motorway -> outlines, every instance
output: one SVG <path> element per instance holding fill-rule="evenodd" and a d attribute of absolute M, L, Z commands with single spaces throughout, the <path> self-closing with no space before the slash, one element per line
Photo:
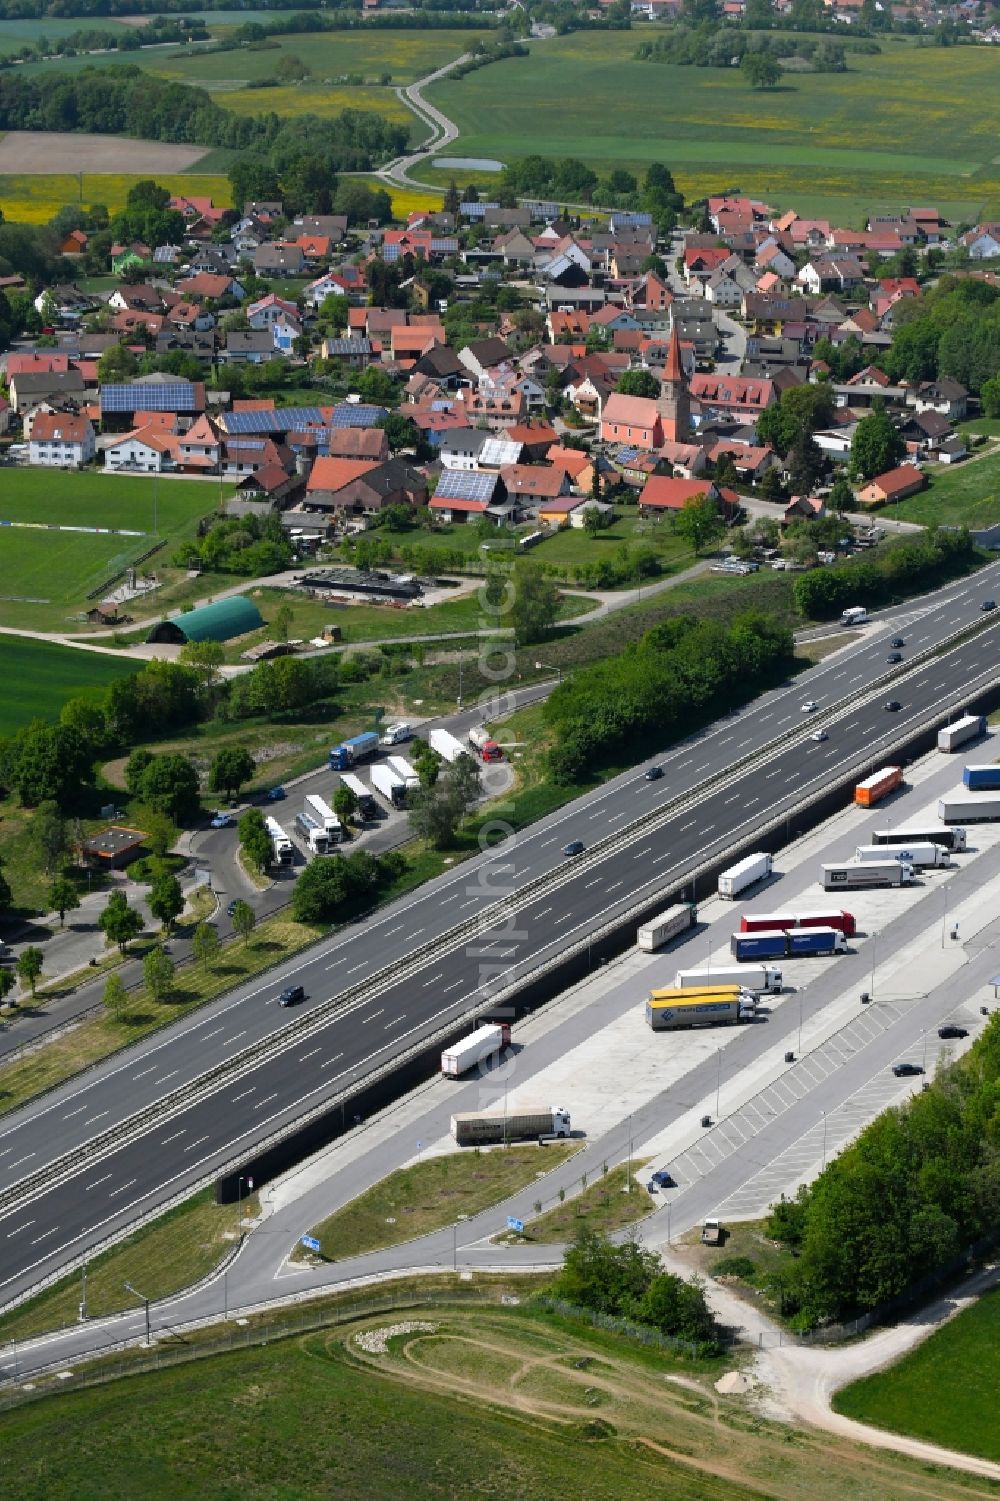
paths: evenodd
<path fill-rule="evenodd" d="M 935 1029 L 945 1017 L 957 1017 L 977 1035 L 984 982 L 995 972 L 1000 923 L 990 896 L 1000 876 L 1000 844 L 979 834 L 975 858 L 963 857 L 944 888 L 937 877 L 904 894 L 869 893 L 862 897 L 860 940 L 806 983 L 806 1027 L 792 1067 L 781 1064 L 784 1049 L 795 1048 L 799 1009 L 792 997 L 769 1010 L 765 1023 L 724 1037 L 720 1124 L 709 1133 L 696 1128 L 699 1113 L 714 1108 L 718 1080 L 714 1047 L 698 1049 L 688 1038 L 682 1060 L 671 1063 L 669 1039 L 659 1039 L 663 1076 L 625 1082 L 615 1103 L 586 1075 L 594 1043 L 620 1036 L 647 975 L 626 958 L 517 1028 L 521 1052 L 513 1064 L 483 1078 L 424 1085 L 272 1190 L 263 1190 L 265 1213 L 225 1273 L 152 1306 L 153 1337 L 172 1334 L 194 1323 L 232 1318 L 270 1303 L 421 1269 L 477 1271 L 548 1266 L 562 1253 L 555 1245 L 492 1246 L 508 1214 L 528 1219 L 539 1197 L 547 1208 L 578 1191 L 582 1171 L 595 1180 L 605 1163 L 622 1162 L 629 1152 L 671 1167 L 680 1186 L 655 1200 L 637 1233 L 655 1251 L 709 1213 L 740 1219 L 813 1175 L 825 1150 L 832 1157 L 874 1114 L 919 1089 L 919 1080 L 894 1080 L 888 1067 L 895 1059 L 942 1051 Z M 499 1101 L 508 1082 L 546 1098 L 554 1092 L 547 1079 L 567 1063 L 578 1083 L 559 1093 L 588 1132 L 580 1154 L 511 1197 L 464 1222 L 385 1250 L 317 1266 L 286 1261 L 300 1235 L 370 1186 L 446 1136 L 451 1110 L 482 1107 L 484 1090 Z M 139 1310 L 92 1321 L 20 1347 L 0 1347 L 0 1380 L 32 1377 L 53 1363 L 61 1372 L 113 1342 L 139 1343 L 145 1328 Z M 778 906 L 814 903 L 817 862 L 843 858 L 887 815 L 851 810 L 791 848 L 781 867 Z M 955 763 L 935 754 L 918 771 L 912 788 L 893 799 L 891 818 L 910 820 L 953 784 Z M 682 963 L 685 950 L 723 946 L 733 923 L 730 905 L 715 899 L 704 907 L 700 932 L 676 945 L 666 964 Z M 950 913 L 963 913 L 963 947 L 937 948 L 943 894 Z M 872 986 L 876 1005 L 857 1008 L 860 987 Z M 872 985 L 875 922 L 880 962 Z"/>
<path fill-rule="evenodd" d="M 369 977 L 562 864 L 563 884 L 523 898 L 514 931 L 506 919 L 415 959 L 412 973 L 316 1018 L 315 1029 L 206 1097 L 178 1109 L 146 1134 L 111 1143 L 92 1162 L 8 1208 L 0 1219 L 0 1299 L 8 1300 L 101 1240 L 212 1174 L 321 1101 L 337 1097 L 378 1064 L 481 1004 L 490 984 L 532 967 L 671 882 L 783 810 L 791 821 L 804 793 L 846 767 L 868 770 L 884 756 L 884 746 L 933 705 L 959 705 L 963 692 L 995 675 L 1000 619 L 980 617 L 980 600 L 998 586 L 1000 563 L 911 607 L 880 631 L 661 757 L 664 779 L 648 784 L 634 770 L 326 944 L 266 980 L 239 991 L 10 1117 L 0 1150 L 1 1187 L 10 1185 L 228 1059 L 290 1023 L 269 1000 L 291 974 L 305 985 L 308 1000 L 297 1018 Z M 727 769 L 737 757 L 765 747 L 801 723 L 804 734 L 659 825 L 570 864 L 561 860 L 560 845 L 575 837 L 591 845 Z M 885 670 L 886 636 L 902 631 L 909 653 L 931 646 L 963 626 L 981 621 L 984 631 L 866 704 L 855 700 Z M 809 741 L 801 703 L 844 704 L 822 745 Z M 887 716 L 882 703 L 891 695 L 903 700 L 902 712 Z"/>

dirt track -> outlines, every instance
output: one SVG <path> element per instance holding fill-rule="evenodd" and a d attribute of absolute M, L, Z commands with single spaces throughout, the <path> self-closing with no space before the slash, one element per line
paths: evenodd
<path fill-rule="evenodd" d="M 10 131 L 0 139 L 0 174 L 135 173 L 179 173 L 187 170 L 204 155 L 207 148 L 91 134 Z"/>

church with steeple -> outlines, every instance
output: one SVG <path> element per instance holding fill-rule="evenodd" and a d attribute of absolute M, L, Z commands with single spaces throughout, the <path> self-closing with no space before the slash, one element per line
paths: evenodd
<path fill-rule="evenodd" d="M 675 325 L 671 330 L 667 357 L 661 380 L 661 392 L 656 404 L 660 416 L 664 441 L 685 442 L 690 439 L 690 401 L 687 383 L 682 364 L 679 336 Z"/>

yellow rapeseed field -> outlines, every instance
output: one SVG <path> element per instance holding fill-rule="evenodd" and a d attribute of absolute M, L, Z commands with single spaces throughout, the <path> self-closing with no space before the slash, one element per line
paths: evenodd
<path fill-rule="evenodd" d="M 86 206 L 103 203 L 112 213 L 124 205 L 129 188 L 148 174 L 83 174 L 82 179 L 72 174 L 17 174 L 0 176 L 0 208 L 8 221 L 35 224 L 46 223 L 64 206 L 81 202 Z M 232 202 L 228 179 L 222 175 L 180 174 L 156 177 L 158 181 L 172 193 L 211 197 L 217 205 L 229 207 Z"/>

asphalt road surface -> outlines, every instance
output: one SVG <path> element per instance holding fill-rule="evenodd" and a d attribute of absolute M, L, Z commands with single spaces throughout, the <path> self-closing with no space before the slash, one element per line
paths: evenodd
<path fill-rule="evenodd" d="M 867 704 L 852 702 L 885 668 L 886 636 L 901 630 L 912 653 L 981 618 L 980 604 L 1000 570 L 991 569 L 905 612 L 911 624 L 891 623 L 884 632 L 766 696 L 660 759 L 666 775 L 653 784 L 631 771 L 473 862 L 193 1017 L 9 1118 L 0 1151 L 0 1174 L 9 1185 L 282 1027 L 290 1020 L 272 999 L 291 975 L 306 988 L 305 1012 L 472 917 L 499 898 L 522 890 L 531 879 L 563 865 L 566 883 L 523 901 L 513 930 L 485 928 L 471 940 L 431 952 L 406 980 L 387 983 L 376 996 L 344 1003 L 311 1034 L 194 1104 L 5 1213 L 0 1222 L 0 1300 L 9 1297 L 242 1153 L 322 1099 L 335 1097 L 379 1063 L 450 1022 L 457 1022 L 482 1000 L 484 982 L 533 966 L 673 880 L 785 809 L 794 828 L 794 810 L 806 791 L 846 767 L 867 770 L 884 758 L 886 742 L 932 707 L 946 703 L 996 669 L 998 620 L 970 641 Z M 577 837 L 589 845 L 638 819 L 811 717 L 800 711 L 805 700 L 846 705 L 821 746 L 801 737 L 649 832 L 639 832 L 593 859 L 562 860 L 560 846 Z M 882 704 L 889 695 L 902 699 L 902 712 L 888 716 Z"/>

